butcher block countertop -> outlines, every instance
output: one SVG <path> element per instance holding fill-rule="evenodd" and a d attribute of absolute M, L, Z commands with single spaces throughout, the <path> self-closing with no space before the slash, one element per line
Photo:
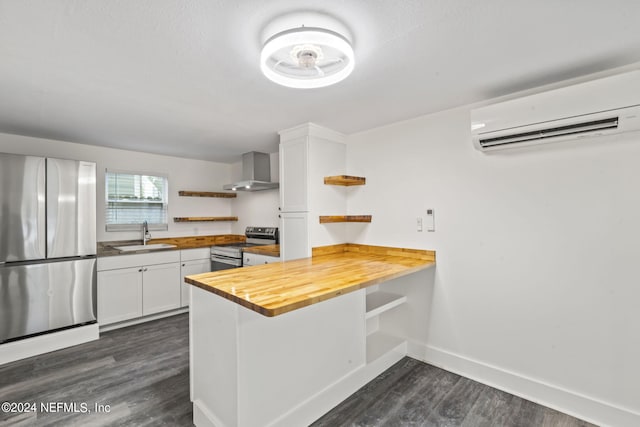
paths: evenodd
<path fill-rule="evenodd" d="M 246 241 L 245 235 L 224 234 L 226 235 L 214 235 L 194 236 L 180 237 L 158 238 L 149 240 L 147 244 L 165 243 L 175 245 L 175 247 L 161 250 L 174 250 L 200 248 L 221 244 L 242 242 Z M 143 242 L 140 240 L 129 240 L 125 241 L 112 241 L 98 242 L 97 253 L 99 257 L 107 256 L 126 255 L 149 252 L 148 250 L 132 251 L 125 252 L 114 248 L 117 246 L 139 245 Z"/>
<path fill-rule="evenodd" d="M 246 248 L 243 249 L 243 252 L 248 253 L 263 255 L 275 257 L 280 257 L 280 246 L 276 244 L 272 245 L 264 245 Z"/>
<path fill-rule="evenodd" d="M 188 249 L 213 246 L 214 245 L 243 242 L 247 240 L 244 235 L 239 235 L 227 234 L 225 235 L 217 235 L 195 236 L 185 237 L 163 238 L 156 238 L 149 241 L 150 244 L 157 243 L 162 243 L 173 244 L 177 246 L 177 249 Z"/>
<path fill-rule="evenodd" d="M 186 276 L 185 281 L 204 290 L 209 291 L 268 317 L 279 315 L 373 285 L 419 271 L 435 265 L 435 252 L 433 251 L 349 244 L 313 248 L 313 257 L 296 260 Z"/>

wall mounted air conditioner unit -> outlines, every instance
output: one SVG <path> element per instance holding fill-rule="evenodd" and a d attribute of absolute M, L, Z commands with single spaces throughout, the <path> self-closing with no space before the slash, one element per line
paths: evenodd
<path fill-rule="evenodd" d="M 574 85 L 483 107 L 471 111 L 472 139 L 475 147 L 482 151 L 488 151 L 519 147 L 550 142 L 555 142 L 615 134 L 626 132 L 640 131 L 640 70 L 630 72 Z"/>

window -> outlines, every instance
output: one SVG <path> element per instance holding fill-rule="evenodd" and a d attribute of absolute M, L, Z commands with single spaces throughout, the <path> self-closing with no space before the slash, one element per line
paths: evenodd
<path fill-rule="evenodd" d="M 164 176 L 141 174 L 130 172 L 117 172 L 107 170 L 105 178 L 106 186 L 106 210 L 105 217 L 106 231 L 140 230 L 142 222 L 147 221 L 151 230 L 168 230 L 168 178 Z"/>

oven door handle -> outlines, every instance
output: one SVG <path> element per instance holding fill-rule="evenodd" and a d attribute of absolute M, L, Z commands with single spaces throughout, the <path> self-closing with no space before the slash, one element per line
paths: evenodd
<path fill-rule="evenodd" d="M 217 256 L 211 256 L 211 261 L 213 262 L 217 262 L 222 263 L 227 265 L 240 266 L 242 265 L 242 259 L 233 258 L 229 258 Z"/>

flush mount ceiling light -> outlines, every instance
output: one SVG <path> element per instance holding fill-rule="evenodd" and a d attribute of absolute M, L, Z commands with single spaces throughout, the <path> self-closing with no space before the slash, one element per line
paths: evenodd
<path fill-rule="evenodd" d="M 294 88 L 316 88 L 328 86 L 339 82 L 346 78 L 353 70 L 355 65 L 353 48 L 347 38 L 337 32 L 323 28 L 302 26 L 298 28 L 289 29 L 278 33 L 269 38 L 264 45 L 261 55 L 261 70 L 267 78 L 281 85 Z"/>

